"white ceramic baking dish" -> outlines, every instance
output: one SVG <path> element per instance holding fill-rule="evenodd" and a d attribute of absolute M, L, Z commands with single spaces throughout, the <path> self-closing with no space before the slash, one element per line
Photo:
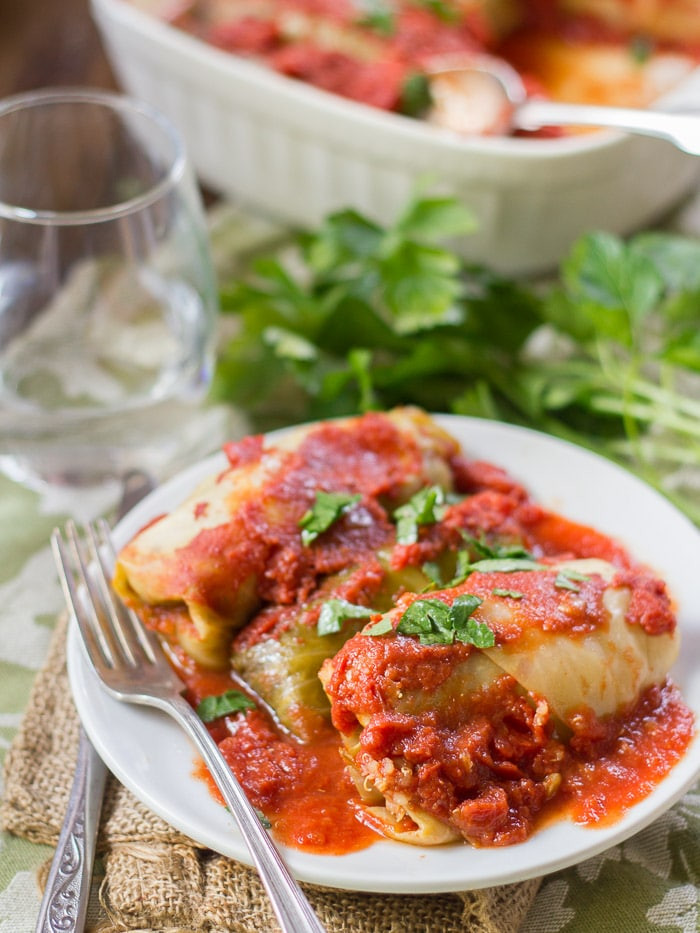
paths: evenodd
<path fill-rule="evenodd" d="M 391 221 L 406 202 L 417 180 L 430 175 L 436 190 L 456 195 L 478 215 L 479 231 L 453 245 L 468 258 L 508 274 L 534 273 L 552 268 L 579 234 L 597 227 L 624 234 L 651 223 L 683 198 L 700 179 L 700 159 L 683 154 L 664 141 L 600 131 L 583 136 L 554 139 L 462 139 L 416 120 L 376 110 L 330 94 L 214 48 L 120 0 L 91 0 L 93 13 L 117 76 L 126 91 L 160 108 L 182 130 L 195 168 L 205 185 L 246 205 L 298 226 L 314 226 L 330 211 L 351 206 L 382 222 Z M 663 101 L 672 106 L 700 106 L 700 68 Z"/>

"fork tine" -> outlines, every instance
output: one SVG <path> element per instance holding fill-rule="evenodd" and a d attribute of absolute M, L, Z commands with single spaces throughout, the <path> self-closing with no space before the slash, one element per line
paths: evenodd
<path fill-rule="evenodd" d="M 153 648 L 149 635 L 137 615 L 123 603 L 121 599 L 115 594 L 110 582 L 111 573 L 104 556 L 105 549 L 109 551 L 110 560 L 113 564 L 116 559 L 108 523 L 102 518 L 89 531 L 95 546 L 96 557 L 101 571 L 100 580 L 105 603 L 113 626 L 131 657 L 135 659 L 140 652 L 153 664 L 160 664 L 160 654 Z"/>
<path fill-rule="evenodd" d="M 154 663 L 127 668 L 116 645 L 117 633 L 121 624 L 118 608 L 122 603 L 110 588 L 104 551 L 110 541 L 108 532 L 87 529 L 87 544 L 82 545 L 73 523 L 68 523 L 65 532 L 75 559 L 69 559 L 67 547 L 58 529 L 52 534 L 52 545 L 67 602 L 72 608 L 95 672 L 109 692 L 117 699 L 158 708 L 172 715 L 195 743 L 237 823 L 259 873 L 281 927 L 284 931 L 324 931 L 310 905 L 264 827 L 207 728 L 184 696 L 185 684 L 170 667 L 165 655 L 158 647 L 154 648 Z M 154 646 L 158 645 L 156 634 L 144 630 L 134 613 L 127 612 L 127 619 L 135 619 L 132 634 L 136 639 L 142 631 L 149 644 L 152 636 Z M 105 607 L 103 600 L 104 591 L 108 594 L 107 605 L 113 608 L 118 623 L 110 634 L 112 626 L 111 609 Z M 114 640 L 114 653 L 109 661 L 111 642 L 107 644 L 109 638 Z M 86 560 L 86 551 L 92 547 L 91 560 Z M 89 598 L 82 599 L 84 586 Z M 98 599 L 99 606 L 91 608 Z"/>
<path fill-rule="evenodd" d="M 104 556 L 104 546 L 109 535 L 102 529 L 98 529 L 89 523 L 85 528 L 86 540 L 89 541 L 92 559 L 92 580 L 99 592 L 100 602 L 106 617 L 103 621 L 118 643 L 124 658 L 131 667 L 138 666 L 141 646 L 139 642 L 135 642 L 129 626 L 126 609 L 120 601 L 115 600 L 110 581 L 111 573 Z M 94 593 L 90 592 L 94 602 Z"/>
<path fill-rule="evenodd" d="M 107 614 L 100 580 L 101 574 L 95 572 L 99 555 L 95 539 L 89 528 L 81 534 L 72 522 L 66 525 L 71 533 L 75 553 L 80 569 L 80 583 L 84 587 L 87 599 L 83 596 L 81 601 L 89 604 L 92 623 L 95 627 L 100 642 L 104 641 L 108 645 L 111 667 L 117 667 L 124 661 L 133 666 L 133 657 L 128 649 L 125 649 L 123 640 Z"/>
<path fill-rule="evenodd" d="M 51 544 L 59 574 L 59 578 L 66 600 L 79 627 L 89 654 L 94 664 L 114 666 L 114 658 L 97 617 L 96 609 L 90 600 L 86 606 L 78 591 L 78 581 L 83 582 L 82 561 L 74 524 L 69 521 L 66 526 L 67 545 L 59 529 L 54 529 L 51 538 Z M 68 546 L 72 553 L 72 557 L 68 552 Z"/>

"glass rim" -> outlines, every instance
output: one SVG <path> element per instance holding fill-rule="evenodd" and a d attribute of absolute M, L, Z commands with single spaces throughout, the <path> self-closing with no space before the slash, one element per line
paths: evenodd
<path fill-rule="evenodd" d="M 88 88 L 64 87 L 23 92 L 0 100 L 0 118 L 17 111 L 46 104 L 61 103 L 88 103 L 102 106 L 116 112 L 135 113 L 148 119 L 162 130 L 173 146 L 172 156 L 168 167 L 162 178 L 150 186 L 147 191 L 108 206 L 83 210 L 67 211 L 37 210 L 9 203 L 0 199 L 0 219 L 11 220 L 22 223 L 51 226 L 69 226 L 110 221 L 133 213 L 153 204 L 180 181 L 185 173 L 187 159 L 183 140 L 175 127 L 158 109 L 143 101 L 121 93 Z"/>

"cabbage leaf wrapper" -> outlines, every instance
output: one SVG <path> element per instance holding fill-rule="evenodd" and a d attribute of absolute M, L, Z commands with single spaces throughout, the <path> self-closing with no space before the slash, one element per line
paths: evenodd
<path fill-rule="evenodd" d="M 664 684 L 679 647 L 675 621 L 664 588 L 642 571 L 624 571 L 598 558 L 538 564 L 537 569 L 517 572 L 474 572 L 461 585 L 421 596 L 407 595 L 379 623 L 372 621 L 321 668 L 320 677 L 331 703 L 332 719 L 341 736 L 346 764 L 365 802 L 366 817 L 386 836 L 413 844 L 432 845 L 463 838 L 475 845 L 505 845 L 524 840 L 533 831 L 539 814 L 559 794 L 577 749 L 594 747 L 599 734 L 610 740 L 615 719 L 629 714 L 649 687 Z M 440 642 L 401 633 L 402 616 L 416 600 L 438 600 L 449 605 L 468 594 L 481 600 L 471 617 L 493 632 L 493 645 L 479 648 L 457 638 Z"/>
<path fill-rule="evenodd" d="M 391 513 L 421 488 L 435 484 L 449 493 L 453 480 L 450 462 L 459 450 L 455 440 L 419 409 L 405 408 L 301 427 L 268 442 L 256 436 L 228 446 L 230 467 L 206 480 L 173 511 L 151 522 L 119 552 L 114 587 L 147 622 L 180 644 L 187 654 L 206 667 L 227 668 L 232 636 L 266 605 L 302 605 L 326 578 L 343 571 L 385 545 L 394 536 Z M 359 500 L 309 546 L 303 542 L 300 523 L 319 492 L 346 494 Z"/>

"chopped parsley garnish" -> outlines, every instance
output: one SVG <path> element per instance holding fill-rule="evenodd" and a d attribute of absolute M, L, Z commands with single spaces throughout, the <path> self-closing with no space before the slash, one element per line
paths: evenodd
<path fill-rule="evenodd" d="M 262 825 L 266 829 L 271 829 L 272 827 L 271 822 L 261 809 L 256 808 L 256 813 Z"/>
<path fill-rule="evenodd" d="M 452 24 L 459 22 L 461 17 L 460 12 L 455 3 L 448 0 L 413 0 L 415 5 L 424 8 L 436 16 L 436 17 L 444 22 Z"/>
<path fill-rule="evenodd" d="M 465 542 L 469 545 L 469 550 L 461 550 L 456 553 L 456 562 L 453 577 L 447 581 L 443 579 L 440 565 L 436 562 L 427 562 L 422 566 L 422 570 L 436 586 L 445 588 L 457 586 L 465 581 L 471 573 L 478 571 L 483 573 L 496 572 L 508 573 L 512 572 L 544 569 L 544 565 L 535 560 L 532 555 L 519 545 L 489 545 L 482 541 L 464 534 Z M 482 556 L 472 563 L 469 552 L 475 552 Z"/>
<path fill-rule="evenodd" d="M 423 572 L 432 581 L 432 585 L 440 587 L 443 586 L 442 572 L 440 566 L 437 562 L 429 561 L 423 564 L 421 568 Z"/>
<path fill-rule="evenodd" d="M 317 625 L 317 633 L 322 636 L 339 632 L 346 620 L 353 619 L 370 618 L 375 612 L 364 606 L 354 604 L 342 598 L 333 598 L 324 603 L 320 613 Z"/>
<path fill-rule="evenodd" d="M 529 571 L 546 569 L 544 565 L 530 558 L 525 558 L 515 557 L 509 558 L 506 557 L 502 558 L 488 558 L 477 561 L 469 565 L 469 572 L 493 573 L 491 572 L 511 573 L 521 571 Z"/>
<path fill-rule="evenodd" d="M 418 530 L 421 525 L 433 524 L 440 520 L 444 513 L 445 497 L 444 490 L 439 486 L 432 486 L 423 488 L 413 495 L 404 505 L 400 506 L 394 511 L 393 516 L 396 522 L 397 544 L 412 544 L 418 540 Z"/>
<path fill-rule="evenodd" d="M 494 646 L 496 638 L 489 626 L 471 617 L 483 600 L 472 594 L 462 594 L 456 598 L 450 606 L 438 599 L 419 599 L 412 603 L 403 614 L 396 630 L 403 635 L 417 635 L 421 644 L 427 645 L 438 644 L 452 644 L 455 640 L 481 648 Z"/>
<path fill-rule="evenodd" d="M 196 712 L 202 721 L 208 723 L 220 717 L 234 713 L 243 712 L 256 706 L 250 698 L 240 691 L 232 689 L 220 695 L 206 697 L 197 705 Z"/>
<path fill-rule="evenodd" d="M 392 3 L 387 0 L 355 0 L 355 4 L 358 9 L 358 15 L 355 21 L 357 26 L 368 29 L 385 38 L 391 37 L 396 31 L 396 12 Z"/>
<path fill-rule="evenodd" d="M 497 587 L 492 590 L 492 594 L 496 596 L 509 597 L 515 599 L 520 599 L 524 598 L 524 593 L 520 591 L 504 588 Z"/>
<path fill-rule="evenodd" d="M 455 629 L 455 636 L 457 640 L 463 643 L 472 645 L 478 648 L 486 648 L 495 646 L 495 636 L 493 632 L 486 623 L 477 621 L 470 616 L 465 622 L 463 626 Z"/>
<path fill-rule="evenodd" d="M 558 572 L 554 582 L 555 587 L 562 589 L 566 589 L 575 592 L 580 592 L 580 588 L 575 581 L 582 582 L 588 580 L 588 576 L 574 570 L 565 569 Z"/>
<path fill-rule="evenodd" d="M 301 533 L 302 543 L 306 546 L 310 545 L 318 536 L 329 528 L 356 503 L 361 500 L 361 495 L 341 492 L 327 492 L 319 490 L 312 506 L 302 517 L 299 522 Z"/>
<path fill-rule="evenodd" d="M 456 553 L 456 562 L 453 576 L 448 580 L 444 580 L 442 576 L 442 570 L 440 566 L 437 562 L 425 562 L 421 568 L 435 586 L 443 588 L 454 587 L 465 581 L 471 570 L 468 551 L 461 550 Z"/>
<path fill-rule="evenodd" d="M 395 16 L 392 11 L 385 9 L 378 9 L 374 11 L 369 11 L 356 21 L 359 26 L 367 28 L 381 36 L 386 38 L 390 37 L 395 33 L 396 27 Z"/>
<path fill-rule="evenodd" d="M 647 62 L 654 52 L 654 45 L 647 36 L 637 36 L 632 38 L 628 46 L 630 55 L 635 63 L 641 65 Z"/>
<path fill-rule="evenodd" d="M 370 636 L 378 636 L 387 634 L 393 630 L 393 627 L 390 619 L 385 617 L 379 620 L 372 625 L 364 629 L 363 634 Z"/>
<path fill-rule="evenodd" d="M 497 543 L 491 544 L 487 543 L 484 537 L 476 538 L 462 531 L 462 537 L 471 550 L 482 558 L 521 558 L 534 559 L 532 554 L 519 544 L 501 544 Z"/>
<path fill-rule="evenodd" d="M 404 81 L 401 88 L 399 108 L 400 112 L 410 117 L 421 117 L 431 106 L 433 101 L 429 81 L 425 75 L 418 72 L 414 72 L 408 75 Z"/>

